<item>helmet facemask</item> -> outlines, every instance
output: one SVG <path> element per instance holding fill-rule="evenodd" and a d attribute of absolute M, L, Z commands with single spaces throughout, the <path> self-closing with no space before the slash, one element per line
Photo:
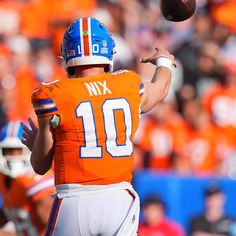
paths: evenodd
<path fill-rule="evenodd" d="M 9 148 L 1 147 L 0 156 L 0 172 L 12 178 L 15 178 L 20 176 L 26 173 L 31 169 L 30 160 L 30 152 L 27 148 L 21 147 L 22 148 L 18 147 L 17 148 L 13 147 Z"/>
<path fill-rule="evenodd" d="M 7 176 L 8 176 L 12 178 L 16 178 L 26 173 L 30 170 L 32 170 L 32 168 L 30 162 L 30 151 L 26 147 L 25 145 L 21 143 L 22 132 L 23 132 L 22 128 L 19 123 L 20 122 L 10 122 L 1 130 L 0 135 L 0 172 Z"/>

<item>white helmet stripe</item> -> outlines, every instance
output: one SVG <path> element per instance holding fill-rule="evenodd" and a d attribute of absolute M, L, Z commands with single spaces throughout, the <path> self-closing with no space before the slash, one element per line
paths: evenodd
<path fill-rule="evenodd" d="M 78 49 L 79 53 L 80 51 L 83 57 L 84 55 L 84 49 L 83 34 L 83 28 L 82 19 L 79 20 L 80 24 L 80 35 L 81 45 L 78 45 L 79 48 Z"/>
<path fill-rule="evenodd" d="M 18 122 L 13 122 L 13 128 L 12 133 L 13 137 L 18 137 L 18 135 L 20 127 Z"/>
<path fill-rule="evenodd" d="M 7 136 L 10 137 L 16 137 L 17 135 L 16 136 L 17 133 L 17 129 L 18 131 L 17 126 L 18 125 L 14 122 L 9 122 L 9 125 L 7 131 Z"/>
<path fill-rule="evenodd" d="M 89 55 L 90 57 L 93 53 L 91 52 L 93 52 L 92 47 L 92 39 L 91 24 L 91 18 L 87 18 L 88 20 L 88 33 L 89 47 L 89 53 L 90 51 Z"/>
<path fill-rule="evenodd" d="M 8 137 L 12 137 L 10 136 L 11 132 L 12 128 L 11 129 L 12 125 L 12 122 L 9 122 L 7 126 L 6 135 Z"/>

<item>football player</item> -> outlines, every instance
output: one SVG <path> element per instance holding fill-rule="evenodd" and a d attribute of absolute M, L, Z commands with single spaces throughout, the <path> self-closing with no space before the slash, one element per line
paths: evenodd
<path fill-rule="evenodd" d="M 35 174 L 30 164 L 30 151 L 21 142 L 23 130 L 19 121 L 11 121 L 1 129 L 0 136 L 0 192 L 3 198 L 3 211 L 7 219 L 15 224 L 15 231 L 17 235 L 25 235 L 36 236 L 43 235 L 46 227 L 53 199 L 50 195 L 54 193 L 54 181 L 53 174 L 50 172 L 43 176 Z M 6 235 L 14 230 L 9 230 L 8 224 L 3 226 L 4 221 L 1 221 L 2 223 L 0 231 L 0 235 Z M 4 215 L 0 218 L 3 219 Z"/>
<path fill-rule="evenodd" d="M 141 79 L 135 72 L 127 70 L 112 72 L 115 43 L 111 35 L 104 25 L 94 18 L 84 17 L 78 19 L 71 24 L 65 32 L 62 44 L 62 56 L 65 60 L 68 79 L 43 84 L 36 88 L 32 95 L 32 103 L 38 119 L 39 130 L 29 129 L 24 126 L 25 132 L 22 142 L 30 148 L 33 142 L 31 163 L 36 173 L 43 175 L 54 165 L 56 190 L 57 194 L 51 212 L 46 235 L 56 235 L 85 236 L 96 235 L 109 236 L 113 235 L 128 236 L 133 236 L 137 234 L 137 230 L 139 218 L 139 197 L 131 185 L 133 165 L 133 138 L 139 122 L 140 113 L 147 112 L 167 95 L 171 79 L 171 68 L 175 63 L 174 56 L 164 49 L 156 49 L 154 55 L 140 61 L 144 63 L 149 62 L 157 66 L 152 80 L 148 83 L 142 83 Z"/>

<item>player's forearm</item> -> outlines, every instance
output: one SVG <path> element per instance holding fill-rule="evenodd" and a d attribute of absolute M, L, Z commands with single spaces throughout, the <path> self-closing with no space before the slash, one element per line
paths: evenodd
<path fill-rule="evenodd" d="M 141 104 L 141 109 L 142 113 L 148 112 L 150 110 L 167 96 L 171 82 L 171 70 L 165 67 L 159 67 L 156 71 L 153 77 L 151 82 L 148 82 L 144 83 L 145 90 Z"/>
<path fill-rule="evenodd" d="M 47 119 L 42 119 L 44 120 L 39 121 L 39 130 L 38 132 L 34 143 L 32 152 L 31 157 L 31 163 L 33 168 L 36 173 L 42 175 L 44 174 L 51 168 L 53 156 L 53 139 L 52 135 L 50 131 L 49 122 Z"/>
<path fill-rule="evenodd" d="M 42 175 L 46 173 L 51 167 L 52 159 L 52 150 L 46 150 L 49 148 L 46 148 L 47 144 L 42 139 L 38 134 L 37 136 L 33 148 L 31 156 L 31 163 L 33 168 L 36 173 Z"/>

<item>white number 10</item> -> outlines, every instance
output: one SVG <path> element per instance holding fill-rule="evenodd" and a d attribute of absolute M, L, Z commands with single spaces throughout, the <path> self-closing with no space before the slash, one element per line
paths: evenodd
<path fill-rule="evenodd" d="M 130 138 L 132 131 L 132 123 L 131 112 L 129 104 L 126 99 L 122 98 L 118 98 L 116 99 L 108 99 L 103 103 L 102 108 L 102 112 L 103 116 L 104 126 L 106 137 L 106 151 L 113 157 L 121 157 L 130 156 L 133 151 L 133 146 Z M 80 147 L 80 158 L 102 158 L 102 147 L 98 145 L 98 141 L 96 129 L 96 124 L 92 105 L 90 101 L 86 101 L 79 104 L 76 109 L 76 118 L 82 118 L 84 133 L 85 146 Z M 125 133 L 125 143 L 122 145 L 117 144 L 117 138 L 118 136 L 116 126 L 115 114 L 115 110 L 120 110 L 124 113 Z"/>

